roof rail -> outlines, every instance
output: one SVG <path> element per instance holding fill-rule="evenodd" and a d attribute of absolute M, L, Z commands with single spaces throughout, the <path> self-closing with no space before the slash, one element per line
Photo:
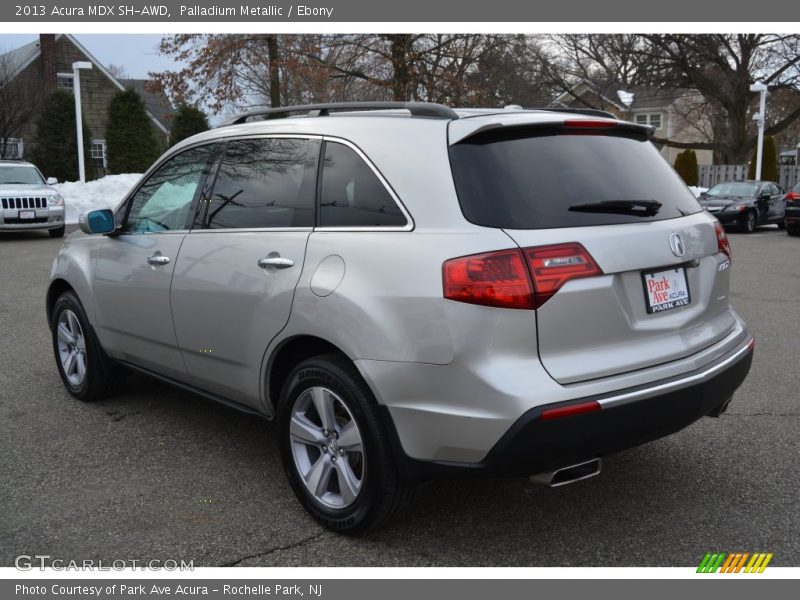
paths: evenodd
<path fill-rule="evenodd" d="M 458 115 L 454 110 L 441 104 L 422 102 L 404 102 L 400 101 L 388 102 L 373 102 L 352 102 L 324 103 L 260 109 L 246 112 L 233 116 L 223 121 L 218 127 L 222 127 L 244 123 L 254 117 L 282 116 L 294 112 L 307 112 L 309 117 L 328 116 L 330 111 L 345 110 L 355 111 L 366 110 L 380 110 L 399 109 L 408 110 L 413 117 L 423 117 L 447 119 L 457 119 Z"/>
<path fill-rule="evenodd" d="M 543 108 L 537 108 L 533 110 L 539 110 L 552 112 L 571 113 L 597 117 L 610 118 L 618 120 L 617 116 L 609 112 L 597 109 L 589 108 L 568 108 L 547 107 Z"/>

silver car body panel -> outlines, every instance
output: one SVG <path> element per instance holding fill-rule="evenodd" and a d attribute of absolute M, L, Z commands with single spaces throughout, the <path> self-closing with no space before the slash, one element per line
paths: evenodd
<path fill-rule="evenodd" d="M 447 146 L 487 128 L 562 121 L 569 116 L 554 113 L 468 112 L 458 121 L 365 114 L 267 120 L 211 130 L 180 143 L 160 160 L 193 145 L 223 139 L 271 135 L 321 137 L 353 146 L 377 173 L 408 217 L 409 227 L 386 229 L 201 230 L 168 234 L 70 237 L 55 262 L 52 277 L 64 279 L 77 289 L 103 345 L 111 355 L 250 406 L 271 417 L 276 399 L 268 395 L 271 360 L 284 343 L 299 336 L 314 336 L 333 344 L 351 359 L 393 419 L 404 451 L 414 458 L 470 463 L 481 460 L 521 414 L 543 404 L 645 389 L 723 361 L 749 340 L 745 324 L 729 306 L 729 260 L 717 250 L 713 217 L 703 212 L 676 219 L 639 224 L 522 231 L 483 227 L 468 223 L 461 212 L 451 173 Z M 570 281 L 538 311 L 495 308 L 449 301 L 442 294 L 442 264 L 455 256 L 579 240 L 603 269 L 603 276 Z M 640 271 L 686 263 L 693 303 L 659 315 L 645 315 Z M 293 267 L 266 273 L 256 262 L 273 251 L 295 262 Z M 668 237 L 677 231 L 683 238 L 687 252 L 679 260 L 670 251 Z M 144 259 L 157 250 L 175 259 L 168 266 L 153 268 Z"/>

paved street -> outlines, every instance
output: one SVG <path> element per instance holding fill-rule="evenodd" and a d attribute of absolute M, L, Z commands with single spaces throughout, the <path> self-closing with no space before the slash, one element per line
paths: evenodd
<path fill-rule="evenodd" d="M 95 405 L 73 400 L 60 385 L 43 308 L 50 263 L 61 242 L 40 233 L 0 235 L 0 566 L 11 566 L 18 554 L 45 554 L 64 559 L 193 559 L 196 566 L 244 565 L 307 566 L 676 566 L 697 564 L 707 550 L 774 552 L 773 565 L 800 566 L 800 416 L 798 387 L 800 366 L 800 240 L 768 226 L 749 236 L 733 233 L 733 301 L 756 337 L 756 355 L 751 373 L 725 417 L 702 420 L 675 436 L 607 458 L 600 478 L 558 489 L 539 488 L 523 480 L 434 482 L 422 491 L 415 508 L 404 520 L 365 538 L 348 538 L 324 531 L 300 508 L 283 476 L 272 426 L 143 377 L 134 377 L 122 395 Z"/>

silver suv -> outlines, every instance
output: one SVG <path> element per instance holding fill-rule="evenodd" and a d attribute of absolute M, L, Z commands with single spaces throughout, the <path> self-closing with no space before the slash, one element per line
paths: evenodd
<path fill-rule="evenodd" d="M 274 421 L 285 471 L 301 503 L 322 525 L 340 531 L 361 532 L 395 515 L 410 502 L 417 484 L 433 477 L 457 474 L 531 476 L 555 486 L 597 475 L 602 456 L 676 432 L 703 416 L 720 416 L 750 369 L 754 341 L 729 303 L 730 247 L 719 222 L 704 210 L 648 139 L 651 129 L 592 111 L 460 110 L 420 103 L 301 106 L 242 115 L 173 147 L 149 171 L 115 211 L 93 211 L 80 220 L 84 233 L 69 236 L 53 265 L 47 307 L 57 365 L 69 394 L 86 401 L 106 397 L 125 366 Z"/>
<path fill-rule="evenodd" d="M 57 191 L 50 186 L 58 182 L 53 178 L 45 179 L 37 167 L 30 163 L 19 160 L 4 160 L 0 161 L 0 231 L 38 230 L 47 229 L 51 237 L 63 237 L 65 229 L 65 218 L 64 201 Z"/>

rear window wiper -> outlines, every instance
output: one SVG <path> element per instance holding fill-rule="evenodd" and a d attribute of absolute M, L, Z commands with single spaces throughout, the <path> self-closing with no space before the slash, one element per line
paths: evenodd
<path fill-rule="evenodd" d="M 573 205 L 569 207 L 568 211 L 626 214 L 644 216 L 655 216 L 659 211 L 662 205 L 661 203 L 655 200 L 608 200 L 603 201 Z"/>

